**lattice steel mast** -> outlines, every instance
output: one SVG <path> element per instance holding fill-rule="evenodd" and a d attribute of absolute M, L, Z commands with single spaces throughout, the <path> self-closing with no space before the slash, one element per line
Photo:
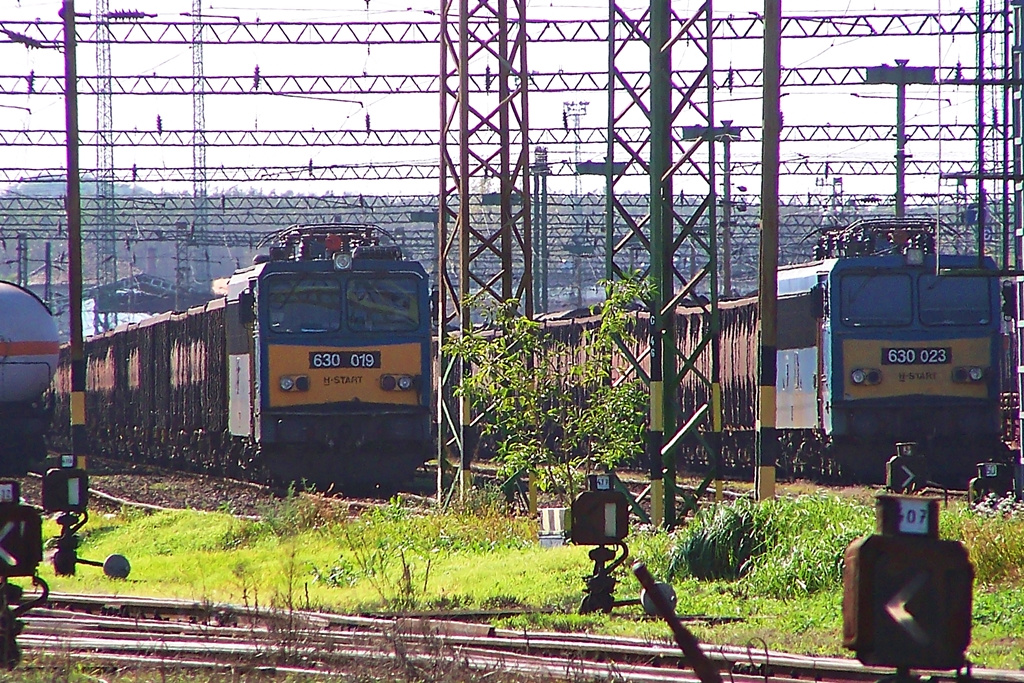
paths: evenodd
<path fill-rule="evenodd" d="M 436 276 L 439 290 L 439 340 L 443 346 L 450 326 L 467 331 L 472 325 L 471 297 L 480 305 L 518 301 L 522 314 L 533 316 L 529 179 L 526 36 L 526 2 L 522 0 L 471 3 L 467 0 L 443 0 L 441 10 L 441 56 L 440 189 L 438 219 L 438 260 Z M 477 442 L 475 420 L 466 399 L 446 400 L 462 372 L 455 359 L 441 355 L 438 377 L 439 466 L 438 477 L 440 494 L 442 464 L 450 453 L 458 458 L 463 491 L 469 485 L 469 466 Z M 499 218 L 495 224 L 490 213 L 478 209 L 482 204 L 479 187 L 473 186 L 496 178 L 499 184 Z M 479 71 L 497 68 L 497 85 L 470 94 L 471 60 Z M 490 144 L 479 142 L 476 136 L 478 130 L 491 130 L 498 138 Z"/>
<path fill-rule="evenodd" d="M 193 120 L 192 151 L 193 155 L 192 184 L 193 213 L 191 227 L 191 239 L 184 243 L 178 242 L 176 246 L 177 276 L 176 285 L 179 291 L 192 286 L 194 280 L 198 279 L 206 286 L 210 280 L 210 262 L 208 252 L 204 249 L 198 253 L 199 263 L 198 274 L 193 268 L 192 259 L 194 255 L 189 247 L 193 241 L 205 233 L 208 221 L 205 101 L 205 84 L 203 51 L 204 41 L 204 29 L 201 0 L 193 0 L 192 19 L 192 68 L 193 88 L 192 92 Z"/>
<path fill-rule="evenodd" d="M 101 232 L 95 244 L 96 285 L 98 289 L 116 282 L 118 278 L 115 214 L 115 185 L 112 101 L 111 31 L 110 26 L 109 0 L 96 0 L 95 6 L 96 32 L 96 69 L 97 77 L 96 94 L 97 98 L 96 119 L 97 130 L 95 191 L 97 199 L 97 209 L 96 220 Z M 101 302 L 94 297 L 93 328 L 97 332 L 106 330 L 116 325 L 116 314 L 113 320 L 108 312 L 101 310 Z"/>
<path fill-rule="evenodd" d="M 649 387 L 650 402 L 646 452 L 651 476 L 652 522 L 672 527 L 676 522 L 676 456 L 684 436 L 701 441 L 711 466 L 708 481 L 717 474 L 721 407 L 717 349 L 718 305 L 714 143 L 711 135 L 688 141 L 681 140 L 678 122 L 697 119 L 708 132 L 714 128 L 711 22 L 711 2 L 704 2 L 690 18 L 673 14 L 669 0 L 652 0 L 648 14 L 634 18 L 613 2 L 609 19 L 609 89 L 607 177 L 606 274 L 610 279 L 624 276 L 632 263 L 631 250 L 645 250 L 650 258 L 645 272 L 655 287 L 648 307 L 651 320 L 649 346 L 631 360 L 633 368 Z M 650 180 L 649 212 L 639 219 L 626 210 L 620 198 L 623 181 L 630 165 L 644 169 Z M 700 331 L 689 331 L 686 343 L 678 344 L 674 310 L 685 300 L 700 303 L 704 313 Z M 637 88 L 618 66 L 638 57 L 646 49 L 650 63 L 650 89 Z M 694 48 L 700 62 L 691 78 L 681 77 L 672 59 L 681 45 Z M 633 142 L 622 138 L 619 127 L 638 120 L 649 123 L 649 137 Z M 677 205 L 673 181 L 685 179 L 697 206 Z M 693 406 L 680 407 L 680 384 L 700 385 Z M 709 441 L 698 434 L 697 426 L 708 425 L 713 436 Z M 693 258 L 687 275 L 680 266 L 684 258 Z"/>

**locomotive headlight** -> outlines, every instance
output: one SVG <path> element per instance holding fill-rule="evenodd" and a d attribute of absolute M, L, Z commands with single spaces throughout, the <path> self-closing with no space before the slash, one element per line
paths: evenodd
<path fill-rule="evenodd" d="M 880 370 L 873 368 L 858 368 L 851 371 L 850 377 L 852 382 L 857 385 L 875 385 L 881 383 L 882 379 L 882 374 Z"/>
<path fill-rule="evenodd" d="M 352 264 L 352 254 L 345 252 L 336 252 L 333 257 L 333 263 L 336 270 L 346 270 L 351 268 Z"/>
<path fill-rule="evenodd" d="M 383 375 L 380 379 L 380 385 L 383 390 L 387 391 L 391 391 L 395 389 L 396 385 L 396 378 L 391 375 Z"/>
<path fill-rule="evenodd" d="M 291 391 L 294 387 L 294 380 L 290 377 L 286 376 L 280 378 L 279 384 L 280 388 L 284 391 Z"/>
<path fill-rule="evenodd" d="M 398 389 L 403 391 L 407 391 L 411 389 L 413 385 L 413 378 L 404 374 L 403 376 L 398 377 L 397 382 Z"/>
<path fill-rule="evenodd" d="M 975 383 L 983 381 L 985 377 L 985 368 L 978 366 L 962 366 L 954 369 L 952 377 L 954 382 L 963 383 Z"/>

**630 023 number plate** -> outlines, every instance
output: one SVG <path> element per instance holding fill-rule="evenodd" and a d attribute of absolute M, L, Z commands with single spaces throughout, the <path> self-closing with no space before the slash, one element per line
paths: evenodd
<path fill-rule="evenodd" d="M 896 347 L 882 349 L 881 364 L 886 365 L 935 365 L 948 364 L 952 362 L 952 355 L 950 347 L 929 347 L 923 348 Z"/>
<path fill-rule="evenodd" d="M 381 367 L 381 351 L 345 351 L 341 352 L 329 351 L 309 352 L 309 368 L 314 369 L 356 368 L 369 369 Z"/>

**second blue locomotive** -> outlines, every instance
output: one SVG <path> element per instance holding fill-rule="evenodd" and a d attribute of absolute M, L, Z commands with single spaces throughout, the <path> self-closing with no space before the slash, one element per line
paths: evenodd
<path fill-rule="evenodd" d="M 782 269 L 779 274 L 779 333 L 777 389 L 777 427 L 786 432 L 784 441 L 797 447 L 791 458 L 819 449 L 825 457 L 819 467 L 837 466 L 845 476 L 862 481 L 877 481 L 897 442 L 914 442 L 926 460 L 928 476 L 936 481 L 963 486 L 979 461 L 1005 459 L 1000 408 L 1001 308 L 998 272 L 993 259 L 935 254 L 933 222 L 872 220 L 824 235 L 815 261 Z"/>

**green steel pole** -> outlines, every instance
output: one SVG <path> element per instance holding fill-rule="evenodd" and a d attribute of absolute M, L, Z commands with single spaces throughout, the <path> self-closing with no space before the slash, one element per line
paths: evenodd
<path fill-rule="evenodd" d="M 674 383 L 676 363 L 673 328 L 673 310 L 666 310 L 673 297 L 672 183 L 671 164 L 671 48 L 669 42 L 670 13 L 669 0 L 652 0 L 650 15 L 650 67 L 651 89 L 650 126 L 650 162 L 651 270 L 654 289 L 651 308 L 651 340 L 652 348 L 650 388 L 651 412 L 648 447 L 651 459 L 652 496 L 660 479 L 664 488 L 664 525 L 671 529 L 675 523 L 675 460 L 673 451 L 662 453 L 666 433 L 674 433 L 676 426 L 676 393 Z M 666 389 L 666 380 L 673 384 Z"/>

